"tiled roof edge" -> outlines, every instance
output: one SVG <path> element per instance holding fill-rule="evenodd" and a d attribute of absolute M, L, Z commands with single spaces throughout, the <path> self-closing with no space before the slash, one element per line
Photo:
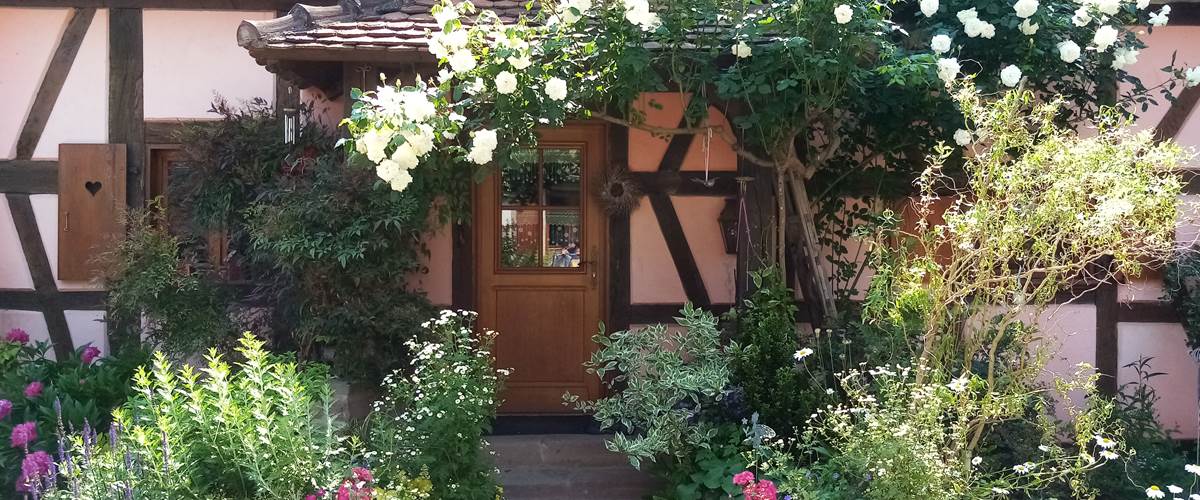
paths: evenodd
<path fill-rule="evenodd" d="M 260 46 L 265 37 L 279 33 L 308 30 L 328 23 L 359 20 L 398 10 L 408 4 L 411 0 L 339 0 L 336 6 L 316 6 L 296 3 L 286 16 L 265 20 L 243 20 L 237 30 L 237 41 L 240 47 L 249 48 Z"/>

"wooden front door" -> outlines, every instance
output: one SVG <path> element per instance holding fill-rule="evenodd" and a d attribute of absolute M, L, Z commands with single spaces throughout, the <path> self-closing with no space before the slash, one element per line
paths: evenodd
<path fill-rule="evenodd" d="M 513 369 L 506 385 L 501 412 L 509 414 L 549 414 L 573 412 L 561 402 L 565 391 L 590 399 L 599 396 L 599 380 L 581 367 L 595 349 L 592 340 L 604 313 L 606 218 L 591 190 L 600 182 L 605 162 L 605 126 L 596 124 L 580 124 L 558 129 L 541 130 L 538 148 L 519 152 L 511 165 L 490 176 L 476 189 L 475 218 L 479 325 L 498 332 L 495 351 L 497 367 Z"/>

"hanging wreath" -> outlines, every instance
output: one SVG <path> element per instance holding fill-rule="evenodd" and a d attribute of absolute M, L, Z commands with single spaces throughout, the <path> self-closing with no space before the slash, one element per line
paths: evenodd
<path fill-rule="evenodd" d="M 640 202 L 642 191 L 630 173 L 624 167 L 614 167 L 609 169 L 599 187 L 598 195 L 606 212 L 611 216 L 619 216 L 629 214 Z"/>

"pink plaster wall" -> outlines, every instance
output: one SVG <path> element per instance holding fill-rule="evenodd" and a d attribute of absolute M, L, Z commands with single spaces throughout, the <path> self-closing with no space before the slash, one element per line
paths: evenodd
<path fill-rule="evenodd" d="M 422 263 L 429 271 L 422 273 L 414 273 L 407 278 L 412 289 L 423 291 L 426 295 L 429 301 L 438 306 L 448 306 L 452 304 L 452 257 L 453 249 L 452 232 L 449 226 L 441 226 L 425 236 L 425 241 L 429 254 L 422 259 Z"/>
<path fill-rule="evenodd" d="M 725 199 L 717 197 L 692 197 L 672 196 L 671 200 L 680 216 L 680 222 L 697 264 L 710 301 L 715 304 L 729 304 L 735 301 L 735 287 L 736 255 L 726 253 L 718 219 L 725 205 Z M 674 271 L 673 264 L 667 269 Z"/>
<path fill-rule="evenodd" d="M 662 92 L 644 93 L 633 106 L 645 114 L 645 124 L 659 127 L 672 128 L 678 127 L 684 108 L 690 96 L 685 94 Z M 700 171 L 705 169 L 705 157 L 708 157 L 709 169 L 713 171 L 737 171 L 736 157 L 730 145 L 715 133 L 708 144 L 708 155 L 705 154 L 704 136 L 697 136 L 693 141 L 684 160 L 682 169 Z M 659 137 L 641 129 L 631 128 L 629 134 L 629 166 L 631 171 L 655 171 L 667 149 L 669 138 Z M 710 107 L 710 117 L 708 123 L 729 126 L 729 123 L 717 109 Z"/>
<path fill-rule="evenodd" d="M 302 102 L 313 107 L 313 119 L 324 128 L 332 133 L 336 133 L 339 123 L 345 115 L 345 93 L 334 99 L 329 99 L 320 90 L 312 89 L 301 89 L 301 96 Z"/>
<path fill-rule="evenodd" d="M 658 303 L 681 303 L 686 301 L 686 296 L 653 211 L 648 200 L 643 198 L 641 204 L 630 214 L 630 268 L 631 302 L 635 304 Z M 681 224 L 685 217 L 681 216 Z"/>
<path fill-rule="evenodd" d="M 270 19 L 276 16 L 270 12 L 174 10 L 146 9 L 143 15 L 145 84 L 144 95 L 145 117 L 152 119 L 177 118 L 207 118 L 212 116 L 208 111 L 215 95 L 219 94 L 235 104 L 259 97 L 274 101 L 274 76 L 256 63 L 236 42 L 236 30 L 241 21 L 247 19 Z"/>
<path fill-rule="evenodd" d="M 1119 367 L 1134 362 L 1141 356 L 1152 357 L 1151 370 L 1165 374 L 1150 380 L 1161 399 L 1155 407 L 1161 423 L 1169 429 L 1177 429 L 1176 438 L 1189 439 L 1200 437 L 1197 425 L 1198 366 L 1197 361 L 1188 351 L 1182 326 L 1174 323 L 1120 323 L 1118 329 Z M 1118 379 L 1121 384 L 1136 380 L 1136 374 L 1132 368 L 1121 368 Z"/>

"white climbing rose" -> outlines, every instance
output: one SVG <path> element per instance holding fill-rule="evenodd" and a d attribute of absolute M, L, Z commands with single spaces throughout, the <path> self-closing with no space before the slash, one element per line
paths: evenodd
<path fill-rule="evenodd" d="M 631 23 L 638 26 L 645 31 L 650 31 L 655 29 L 662 23 L 657 13 L 651 12 L 648 0 L 624 0 L 625 14 L 626 19 Z"/>
<path fill-rule="evenodd" d="M 1136 64 L 1139 53 L 1137 49 L 1124 47 L 1114 50 L 1114 59 L 1111 66 L 1113 70 L 1120 70 L 1129 65 Z"/>
<path fill-rule="evenodd" d="M 450 5 L 443 5 L 438 12 L 433 13 L 433 16 L 438 26 L 444 28 L 446 24 L 453 20 L 458 19 L 459 15 L 456 8 Z"/>
<path fill-rule="evenodd" d="M 1107 15 L 1115 15 L 1119 12 L 1121 3 L 1120 0 L 1096 0 L 1095 5 L 1099 11 Z"/>
<path fill-rule="evenodd" d="M 966 146 L 971 143 L 972 139 L 972 134 L 968 130 L 962 129 L 958 129 L 953 135 L 955 142 L 960 146 Z"/>
<path fill-rule="evenodd" d="M 1168 17 L 1171 11 L 1171 7 L 1168 5 L 1164 5 L 1159 12 L 1150 14 L 1148 21 L 1149 24 L 1153 26 L 1160 27 L 1168 24 L 1169 19 Z"/>
<path fill-rule="evenodd" d="M 385 159 L 376 166 L 376 172 L 378 177 L 383 180 L 389 182 L 402 170 L 395 161 L 389 159 Z"/>
<path fill-rule="evenodd" d="M 411 143 L 405 142 L 396 148 L 390 159 L 401 169 L 406 170 L 414 168 L 419 164 L 419 158 Z"/>
<path fill-rule="evenodd" d="M 1020 68 L 1015 65 L 1008 65 L 1000 71 L 1001 82 L 1008 87 L 1015 87 L 1020 82 L 1022 75 Z"/>
<path fill-rule="evenodd" d="M 1093 38 L 1093 42 L 1096 46 L 1098 52 L 1104 52 L 1118 39 L 1118 32 L 1114 27 L 1107 25 L 1098 28 Z"/>
<path fill-rule="evenodd" d="M 377 164 L 381 162 L 386 156 L 385 150 L 394 135 L 394 131 L 389 128 L 379 129 L 371 128 L 362 135 L 356 142 L 356 150 L 360 153 L 366 155 L 370 161 Z"/>
<path fill-rule="evenodd" d="M 506 71 L 502 71 L 496 75 L 495 83 L 497 90 L 500 94 L 510 94 L 516 90 L 517 86 L 517 79 L 513 73 Z"/>
<path fill-rule="evenodd" d="M 464 49 L 451 53 L 448 58 L 448 61 L 453 71 L 460 73 L 468 72 L 476 67 L 476 61 L 473 54 L 468 50 Z"/>
<path fill-rule="evenodd" d="M 939 0 L 920 0 L 919 5 L 920 11 L 927 17 L 931 17 L 936 14 L 939 8 Z"/>
<path fill-rule="evenodd" d="M 1075 41 L 1068 40 L 1058 44 L 1058 50 L 1060 59 L 1064 62 L 1069 63 L 1075 62 L 1079 57 L 1081 53 L 1081 48 Z"/>
<path fill-rule="evenodd" d="M 545 90 L 546 94 L 551 100 L 558 101 L 564 100 L 567 96 L 567 86 L 565 81 L 556 77 L 552 77 L 545 83 Z"/>
<path fill-rule="evenodd" d="M 738 59 L 749 57 L 752 55 L 752 50 L 750 46 L 744 41 L 740 41 L 732 47 L 731 51 Z"/>
<path fill-rule="evenodd" d="M 396 191 L 403 191 L 413 180 L 410 171 L 406 170 L 401 170 L 388 181 L 392 189 Z"/>
<path fill-rule="evenodd" d="M 475 133 L 471 150 L 468 155 L 468 159 L 472 162 L 481 165 L 486 164 L 492 161 L 494 151 L 497 145 L 497 138 L 495 130 L 481 129 Z"/>
<path fill-rule="evenodd" d="M 931 48 L 935 53 L 940 54 L 948 52 L 951 47 L 952 39 L 948 36 L 944 34 L 935 35 L 931 40 Z"/>
<path fill-rule="evenodd" d="M 1029 19 L 1024 19 L 1018 27 L 1022 34 L 1029 36 L 1032 36 L 1038 32 L 1039 26 L 1037 23 L 1031 23 Z"/>
<path fill-rule="evenodd" d="M 519 57 L 508 57 L 507 62 L 515 69 L 519 71 L 527 68 L 533 63 L 528 55 L 523 55 Z"/>
<path fill-rule="evenodd" d="M 417 133 L 409 132 L 403 134 L 408 145 L 410 145 L 414 152 L 418 156 L 422 156 L 432 151 L 434 144 L 434 132 L 432 127 L 427 124 L 419 124 Z"/>
<path fill-rule="evenodd" d="M 1039 6 L 1038 0 L 1017 0 L 1013 7 L 1014 10 L 1017 16 L 1021 18 L 1028 18 L 1036 12 Z"/>
<path fill-rule="evenodd" d="M 424 121 L 433 116 L 436 112 L 436 108 L 425 93 L 417 91 L 405 91 L 400 93 L 400 99 L 402 103 L 404 116 L 410 120 L 419 122 Z"/>
<path fill-rule="evenodd" d="M 1200 83 L 1200 67 L 1193 67 L 1186 70 L 1185 73 L 1186 87 L 1194 87 Z"/>
<path fill-rule="evenodd" d="M 854 12 L 850 6 L 846 4 L 841 4 L 835 8 L 834 13 L 836 20 L 838 24 L 847 24 L 852 20 Z"/>
<path fill-rule="evenodd" d="M 978 14 L 976 8 L 971 8 L 959 11 L 956 16 L 960 23 L 966 24 L 967 21 L 971 19 L 978 19 Z"/>
<path fill-rule="evenodd" d="M 956 58 L 942 58 L 938 60 L 937 67 L 937 73 L 940 79 L 949 84 L 955 80 L 961 69 L 960 65 Z"/>
<path fill-rule="evenodd" d="M 1092 19 L 1088 11 L 1086 6 L 1080 6 L 1074 13 L 1072 17 L 1072 21 L 1076 26 L 1081 27 L 1088 25 Z"/>
<path fill-rule="evenodd" d="M 1138 10 L 1142 10 L 1147 8 L 1150 4 L 1150 0 L 1137 0 L 1136 3 L 1136 7 Z"/>

